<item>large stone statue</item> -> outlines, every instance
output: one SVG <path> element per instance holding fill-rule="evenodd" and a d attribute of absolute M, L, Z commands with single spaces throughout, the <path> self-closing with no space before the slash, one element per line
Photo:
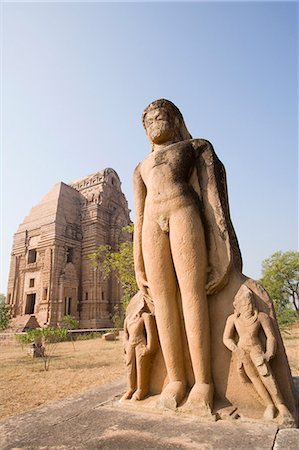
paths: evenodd
<path fill-rule="evenodd" d="M 135 214 L 134 247 L 134 258 L 137 284 L 146 302 L 152 305 L 156 321 L 161 351 L 157 353 L 150 375 L 150 393 L 160 393 L 160 406 L 175 409 L 185 401 L 183 409 L 195 411 L 201 415 L 230 404 L 247 405 L 252 393 L 246 390 L 236 398 L 230 391 L 231 385 L 239 387 L 233 379 L 236 375 L 230 373 L 230 353 L 224 346 L 222 338 L 226 320 L 232 312 L 234 296 L 242 284 L 247 283 L 253 294 L 259 310 L 265 312 L 272 320 L 278 346 L 278 351 L 275 358 L 278 362 L 278 371 L 283 372 L 284 387 L 281 392 L 287 399 L 288 406 L 294 417 L 296 413 L 294 392 L 289 370 L 282 364 L 286 359 L 276 322 L 272 302 L 266 292 L 259 285 L 242 274 L 242 262 L 236 236 L 230 218 L 224 167 L 217 157 L 210 142 L 202 139 L 192 139 L 185 125 L 182 115 L 175 105 L 169 101 L 162 99 L 150 104 L 143 113 L 143 123 L 151 145 L 151 153 L 136 167 L 134 175 Z"/>

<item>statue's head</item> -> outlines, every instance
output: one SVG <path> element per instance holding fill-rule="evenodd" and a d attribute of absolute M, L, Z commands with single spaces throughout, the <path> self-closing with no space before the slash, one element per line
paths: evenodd
<path fill-rule="evenodd" d="M 171 141 L 177 142 L 193 138 L 192 137 L 187 129 L 182 115 L 178 108 L 171 102 L 165 99 L 159 99 L 147 106 L 142 115 L 143 125 L 150 141 L 154 144 L 162 144 Z"/>
<path fill-rule="evenodd" d="M 153 306 L 151 302 L 149 301 L 149 297 L 145 296 L 140 292 L 142 291 L 138 291 L 132 298 L 130 301 L 126 310 L 126 317 L 131 318 L 131 317 L 142 316 L 140 315 L 144 312 L 151 313 L 153 312 Z"/>
<path fill-rule="evenodd" d="M 253 292 L 247 286 L 243 284 L 238 291 L 235 297 L 233 302 L 233 306 L 235 310 L 236 315 L 238 316 L 242 315 L 248 317 L 252 315 L 253 315 L 256 310 L 256 307 Z"/>

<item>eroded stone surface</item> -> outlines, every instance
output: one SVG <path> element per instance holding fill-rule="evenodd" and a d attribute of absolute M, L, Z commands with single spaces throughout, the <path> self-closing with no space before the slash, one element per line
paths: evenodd
<path fill-rule="evenodd" d="M 143 297 L 139 291 L 131 301 L 126 313 L 126 317 L 124 323 L 124 332 L 123 336 L 127 376 L 127 391 L 121 400 L 126 400 L 130 399 L 137 400 L 143 400 L 149 393 L 151 365 L 153 358 L 158 347 L 158 338 L 155 320 Z"/>
<path fill-rule="evenodd" d="M 236 354 L 237 366 L 240 376 L 244 378 L 244 382 L 249 379 L 264 405 L 265 409 L 263 416 L 264 420 L 273 420 L 278 412 L 278 419 L 281 425 L 286 428 L 296 426 L 294 419 L 288 409 L 278 387 L 278 383 L 271 369 L 270 360 L 275 358 L 277 343 L 269 316 L 263 312 L 259 312 L 256 306 L 253 293 L 246 285 L 242 285 L 236 295 L 233 303 L 234 309 L 234 313 L 228 317 L 224 331 L 223 342 L 227 348 Z M 265 343 L 263 343 L 260 336 L 262 332 L 265 338 Z"/>
<path fill-rule="evenodd" d="M 273 449 L 274 450 L 299 450 L 299 429 L 294 429 L 286 430 L 288 429 L 284 429 L 279 431 L 276 437 L 275 442 Z"/>
<path fill-rule="evenodd" d="M 140 292 L 155 317 L 159 337 L 160 347 L 154 358 L 150 373 L 150 395 L 159 394 L 159 406 L 173 410 L 180 407 L 204 417 L 216 414 L 218 409 L 233 406 L 243 418 L 274 420 L 278 409 L 280 417 L 283 407 L 291 420 L 283 426 L 294 426 L 297 420 L 297 401 L 289 367 L 274 312 L 273 304 L 266 291 L 254 281 L 242 274 L 242 262 L 237 240 L 230 218 L 227 194 L 225 170 L 210 143 L 202 139 L 192 139 L 187 129 L 180 111 L 169 101 L 162 99 L 150 104 L 143 113 L 143 122 L 152 150 L 136 168 L 134 174 L 135 213 L 134 254 L 136 277 Z M 251 366 L 254 377 L 241 377 L 236 358 L 232 358 L 222 339 L 227 319 L 233 312 L 233 300 L 241 287 L 251 291 L 259 315 L 259 323 L 270 325 L 258 328 L 259 355 L 263 362 Z M 271 405 L 264 400 L 269 397 L 269 388 L 264 396 L 252 383 L 253 379 L 261 380 L 258 368 L 266 368 L 272 383 L 271 394 Z M 271 329 L 272 341 L 268 334 L 265 347 L 265 333 Z M 271 349 L 271 341 L 277 345 L 277 350 Z M 233 322 L 231 332 L 237 328 Z"/>

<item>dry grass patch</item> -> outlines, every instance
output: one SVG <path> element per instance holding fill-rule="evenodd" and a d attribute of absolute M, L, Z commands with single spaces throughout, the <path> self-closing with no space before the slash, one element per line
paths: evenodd
<path fill-rule="evenodd" d="M 0 418 L 2 418 L 26 411 L 53 400 L 61 399 L 76 393 L 82 392 L 113 381 L 124 376 L 124 369 L 122 345 L 120 341 L 110 342 L 100 338 L 91 340 L 75 341 L 75 351 L 71 342 L 63 342 L 58 344 L 55 355 L 51 361 L 49 371 L 44 371 L 42 358 L 31 358 L 27 356 L 25 347 L 17 346 L 5 346 L 0 349 Z"/>
<path fill-rule="evenodd" d="M 299 322 L 297 322 L 288 329 L 282 332 L 282 336 L 286 350 L 293 377 L 294 376 L 299 376 Z"/>

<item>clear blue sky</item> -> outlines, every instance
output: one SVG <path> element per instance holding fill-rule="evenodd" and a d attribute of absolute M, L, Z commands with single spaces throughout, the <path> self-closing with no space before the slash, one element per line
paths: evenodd
<path fill-rule="evenodd" d="M 142 111 L 149 102 L 161 97 L 170 99 L 180 108 L 192 136 L 210 139 L 227 172 L 231 213 L 243 256 L 245 274 L 259 278 L 262 260 L 278 250 L 296 250 L 298 242 L 298 154 L 298 103 L 297 4 L 284 2 L 221 3 L 2 3 L 2 156 L 1 283 L 0 292 L 5 292 L 13 233 L 32 207 L 59 181 L 69 182 L 107 167 L 112 167 L 118 172 L 131 209 L 133 209 L 132 173 L 136 165 L 150 150 L 140 120 Z"/>

